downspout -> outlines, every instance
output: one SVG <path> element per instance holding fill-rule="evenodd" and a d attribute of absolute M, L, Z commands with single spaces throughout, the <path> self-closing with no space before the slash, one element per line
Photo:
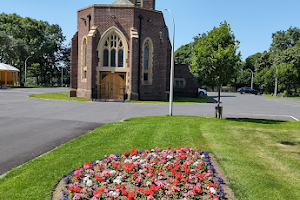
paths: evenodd
<path fill-rule="evenodd" d="M 140 21 L 139 36 L 139 49 L 138 64 L 138 100 L 140 100 L 140 92 L 141 76 L 141 41 L 142 25 L 142 19 L 144 18 L 140 13 L 139 17 Z"/>

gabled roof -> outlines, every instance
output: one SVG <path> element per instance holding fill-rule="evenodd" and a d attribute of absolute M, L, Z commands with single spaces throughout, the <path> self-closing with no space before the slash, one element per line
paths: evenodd
<path fill-rule="evenodd" d="M 2 63 L 0 63 L 0 70 L 9 71 L 20 71 L 20 70 L 12 66 Z"/>
<path fill-rule="evenodd" d="M 115 5 L 135 5 L 128 0 L 117 0 L 112 3 L 110 4 Z"/>

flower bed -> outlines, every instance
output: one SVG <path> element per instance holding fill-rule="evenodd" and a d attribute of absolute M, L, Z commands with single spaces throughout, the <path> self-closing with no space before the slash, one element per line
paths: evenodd
<path fill-rule="evenodd" d="M 63 179 L 66 186 L 66 190 L 62 191 L 63 196 L 62 200 L 77 199 L 90 199 L 94 200 L 107 199 L 146 199 L 144 200 L 159 199 L 165 200 L 170 199 L 181 199 L 185 200 L 192 199 L 211 199 L 216 200 L 226 198 L 221 185 L 224 183 L 222 177 L 215 177 L 214 172 L 215 170 L 212 164 L 208 153 L 200 149 L 196 151 L 190 147 L 172 149 L 169 147 L 165 150 L 161 150 L 157 148 L 143 151 L 132 148 L 130 152 L 126 151 L 123 155 L 113 154 L 108 157 L 106 155 L 101 161 L 97 160 L 92 163 L 84 163 L 83 168 L 77 168 L 68 176 Z"/>

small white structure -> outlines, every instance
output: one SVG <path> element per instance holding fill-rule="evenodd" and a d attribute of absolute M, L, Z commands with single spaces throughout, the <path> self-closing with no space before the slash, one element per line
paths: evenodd
<path fill-rule="evenodd" d="M 2 88 L 4 86 L 6 89 L 7 85 L 16 86 L 17 86 L 17 80 L 19 69 L 16 68 L 12 66 L 2 63 L 0 63 L 0 88 Z"/>

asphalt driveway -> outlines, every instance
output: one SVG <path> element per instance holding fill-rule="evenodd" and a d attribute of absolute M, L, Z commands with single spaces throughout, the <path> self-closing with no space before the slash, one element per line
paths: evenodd
<path fill-rule="evenodd" d="M 168 115 L 169 104 L 147 104 L 125 103 L 93 102 L 80 102 L 37 99 L 27 97 L 32 94 L 68 91 L 68 88 L 24 88 L 20 89 L 0 89 L 0 175 L 40 155 L 45 153 L 66 142 L 107 123 L 127 119 L 132 117 L 149 116 Z M 222 106 L 224 106 L 223 117 L 261 118 L 283 120 L 296 120 L 300 119 L 300 100 L 282 99 L 276 99 L 253 95 L 243 95 L 236 93 L 221 93 Z M 174 104 L 173 109 L 173 115 L 214 116 L 214 108 L 217 104 Z M 217 93 L 213 92 L 208 92 L 209 97 L 216 99 Z"/>

